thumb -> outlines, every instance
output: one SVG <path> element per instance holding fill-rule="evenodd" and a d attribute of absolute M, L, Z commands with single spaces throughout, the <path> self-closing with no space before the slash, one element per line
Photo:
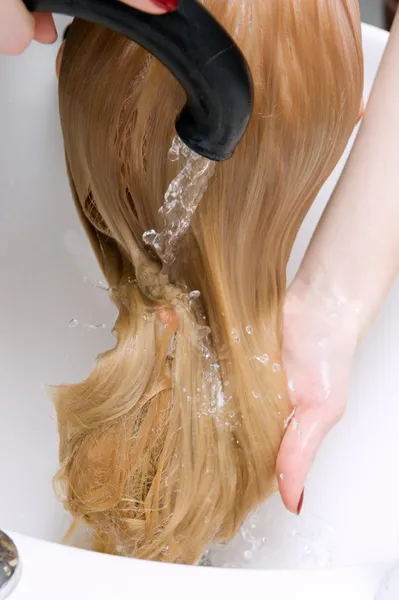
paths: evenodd
<path fill-rule="evenodd" d="M 136 9 L 141 10 L 148 13 L 157 14 L 161 14 L 165 13 L 170 12 L 176 9 L 178 5 L 178 0 L 121 0 Z"/>
<path fill-rule="evenodd" d="M 0 0 L 0 51 L 9 54 L 19 54 L 24 51 L 33 39 L 35 22 L 33 17 L 25 7 L 21 0 Z"/>
<path fill-rule="evenodd" d="M 279 488 L 282 499 L 287 509 L 295 514 L 299 514 L 302 507 L 304 488 L 307 475 L 310 470 L 319 447 L 327 434 L 340 417 L 326 405 L 315 406 L 296 410 L 289 424 L 281 445 L 277 460 L 277 475 Z"/>

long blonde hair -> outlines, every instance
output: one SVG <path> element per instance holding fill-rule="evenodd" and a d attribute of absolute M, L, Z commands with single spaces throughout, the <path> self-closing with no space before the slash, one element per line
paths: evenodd
<path fill-rule="evenodd" d="M 207 0 L 203 3 L 231 33 L 248 59 L 255 82 L 255 111 L 248 130 L 232 160 L 216 165 L 216 172 L 171 265 L 164 270 L 156 255 L 141 242 L 144 231 L 163 228 L 159 212 L 166 189 L 183 164 L 166 160 L 174 135 L 174 121 L 184 103 L 184 92 L 166 69 L 136 44 L 99 26 L 76 20 L 69 31 L 60 72 L 60 109 L 68 171 L 76 206 L 120 312 L 115 327 L 117 346 L 100 356 L 92 373 L 82 383 L 57 387 L 55 398 L 59 424 L 61 469 L 58 475 L 69 511 L 92 528 L 97 550 L 142 558 L 195 564 L 209 545 L 232 538 L 249 512 L 265 500 L 275 487 L 275 462 L 290 406 L 281 359 L 281 324 L 288 258 L 299 226 L 319 190 L 337 162 L 356 123 L 364 84 L 359 10 L 355 0 Z M 195 301 L 188 295 L 196 289 L 202 294 Z"/>

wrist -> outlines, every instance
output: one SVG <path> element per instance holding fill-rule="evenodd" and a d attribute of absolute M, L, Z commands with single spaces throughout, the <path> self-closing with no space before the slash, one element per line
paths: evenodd
<path fill-rule="evenodd" d="M 354 351 L 363 334 L 363 310 L 362 303 L 351 296 L 349 292 L 331 279 L 328 274 L 321 271 L 312 274 L 301 268 L 287 292 L 287 309 L 304 315 L 307 319 L 311 318 L 316 322 L 314 327 L 319 329 L 322 335 L 327 335 L 331 338 L 345 340 L 345 346 Z"/>

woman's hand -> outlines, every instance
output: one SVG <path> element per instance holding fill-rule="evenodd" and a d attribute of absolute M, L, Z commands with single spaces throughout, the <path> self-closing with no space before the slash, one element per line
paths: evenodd
<path fill-rule="evenodd" d="M 280 450 L 277 462 L 277 477 L 282 498 L 289 511 L 299 514 L 302 507 L 304 485 L 318 449 L 328 432 L 344 415 L 350 370 L 357 339 L 356 335 L 357 307 L 329 292 L 317 291 L 297 279 L 288 291 L 284 313 L 283 356 L 294 412 L 291 417 Z"/>
<path fill-rule="evenodd" d="M 0 0 L 0 52 L 13 55 L 22 53 L 29 45 L 32 40 L 47 44 L 55 42 L 57 38 L 57 34 L 53 18 L 50 13 L 37 13 L 32 15 L 26 8 L 21 0 Z M 149 13 L 160 14 L 171 11 L 177 8 L 178 0 L 123 0 L 126 4 Z"/>
<path fill-rule="evenodd" d="M 399 171 L 398 167 L 399 117 L 399 71 L 397 67 L 399 51 L 399 16 L 398 12 L 390 37 L 357 138 L 341 178 L 315 232 L 297 277 L 288 294 L 285 309 L 284 340 L 284 358 L 287 375 L 292 387 L 292 401 L 296 409 L 282 443 L 277 463 L 277 471 L 282 498 L 288 509 L 297 513 L 305 480 L 318 448 L 326 434 L 341 417 L 345 408 L 349 376 L 353 354 L 359 339 L 363 338 L 386 297 L 393 282 L 399 273 Z"/>

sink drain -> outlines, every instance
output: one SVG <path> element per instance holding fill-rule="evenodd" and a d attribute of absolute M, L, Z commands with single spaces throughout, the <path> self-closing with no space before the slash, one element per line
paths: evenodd
<path fill-rule="evenodd" d="M 4 600 L 13 591 L 19 580 L 20 568 L 18 552 L 16 547 L 12 540 L 4 533 L 0 530 L 0 600 Z"/>

